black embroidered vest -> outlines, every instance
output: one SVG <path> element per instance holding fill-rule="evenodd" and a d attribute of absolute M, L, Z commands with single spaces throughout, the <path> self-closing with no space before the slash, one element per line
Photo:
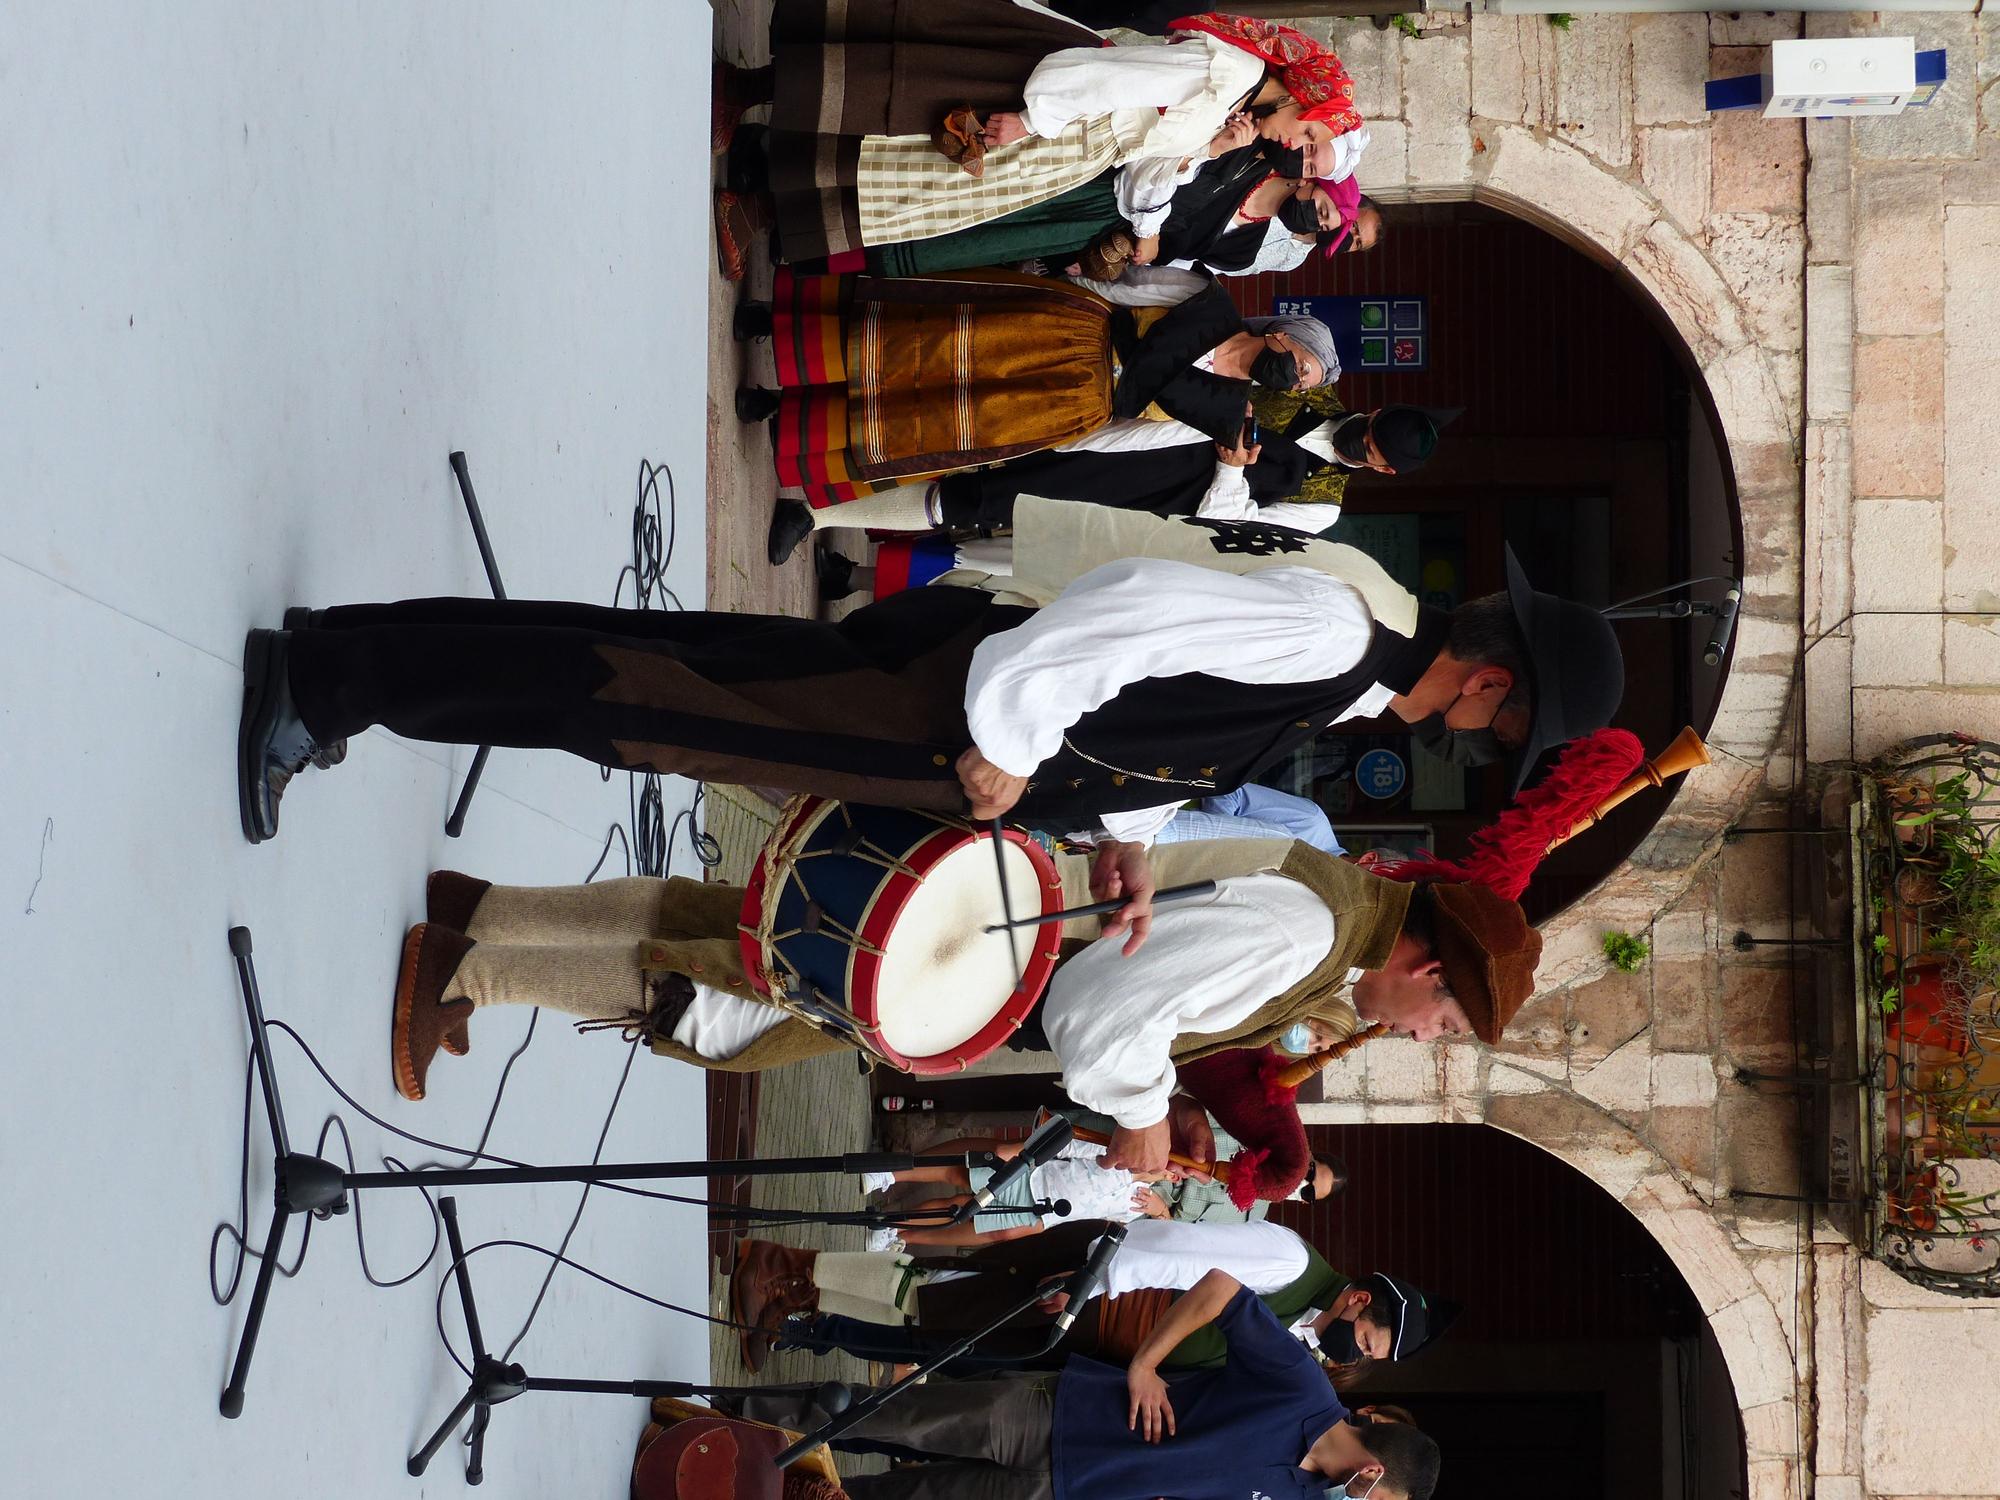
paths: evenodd
<path fill-rule="evenodd" d="M 1402 693 L 1410 690 L 1442 650 L 1448 631 L 1448 615 L 1420 606 L 1415 637 L 1404 637 L 1376 625 L 1366 652 L 1351 670 L 1335 678 L 1299 683 L 1245 684 L 1199 672 L 1133 682 L 1070 728 L 1059 751 L 1037 768 L 1015 814 L 1023 820 L 1054 831 L 1084 827 L 1100 814 L 1145 808 L 1236 789 L 1312 738 L 1377 683 Z"/>

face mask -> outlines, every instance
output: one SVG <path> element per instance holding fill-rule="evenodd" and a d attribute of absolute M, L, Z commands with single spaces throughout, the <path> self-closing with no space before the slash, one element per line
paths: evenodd
<path fill-rule="evenodd" d="M 1326 1500 L 1367 1500 L 1379 1483 L 1382 1476 L 1378 1474 L 1373 1476 L 1360 1488 L 1353 1487 L 1360 1481 L 1350 1480 L 1339 1486 L 1329 1487 L 1325 1492 Z"/>
<path fill-rule="evenodd" d="M 1294 355 L 1267 345 L 1251 364 L 1249 373 L 1252 380 L 1272 390 L 1291 391 L 1299 385 L 1299 375 L 1297 361 Z"/>
<path fill-rule="evenodd" d="M 1341 459 L 1354 466 L 1364 466 L 1368 462 L 1367 441 L 1369 422 L 1365 413 L 1345 420 L 1333 435 L 1332 446 Z"/>
<path fill-rule="evenodd" d="M 1355 1339 L 1354 1325 L 1351 1320 L 1335 1317 L 1319 1333 L 1319 1348 L 1325 1357 L 1338 1364 L 1349 1364 L 1361 1358 L 1361 1352 Z"/>
<path fill-rule="evenodd" d="M 1302 199 L 1294 197 L 1286 199 L 1277 211 L 1277 216 L 1284 227 L 1296 234 L 1315 234 L 1320 227 L 1316 199 Z"/>
<path fill-rule="evenodd" d="M 1443 715 L 1437 714 L 1419 723 L 1413 731 L 1422 747 L 1431 754 L 1455 766 L 1472 767 L 1490 764 L 1504 759 L 1509 752 L 1491 728 L 1456 730 L 1447 725 Z"/>
<path fill-rule="evenodd" d="M 1295 1057 L 1301 1057 L 1312 1053 L 1316 1046 L 1316 1038 L 1309 1024 L 1301 1022 L 1292 1025 L 1278 1038 L 1276 1044 L 1279 1049 Z"/>

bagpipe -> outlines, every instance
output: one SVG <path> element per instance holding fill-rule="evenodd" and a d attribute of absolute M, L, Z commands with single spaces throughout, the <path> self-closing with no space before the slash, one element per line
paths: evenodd
<path fill-rule="evenodd" d="M 1649 761 L 1635 735 L 1610 728 L 1570 743 L 1545 779 L 1521 795 L 1496 821 L 1473 836 L 1468 854 L 1455 862 L 1424 856 L 1375 867 L 1386 879 L 1482 882 L 1509 899 L 1518 899 L 1546 854 L 1597 825 L 1612 810 L 1639 793 L 1711 761 L 1704 741 L 1691 726 Z M 1330 1048 L 1287 1063 L 1269 1048 L 1228 1050 L 1179 1066 L 1179 1084 L 1245 1146 L 1236 1159 L 1209 1167 L 1182 1160 L 1182 1166 L 1202 1167 L 1229 1186 L 1231 1201 L 1244 1210 L 1260 1199 L 1283 1199 L 1303 1180 L 1311 1157 L 1295 1099 L 1298 1089 L 1331 1064 L 1389 1030 L 1374 1023 Z"/>

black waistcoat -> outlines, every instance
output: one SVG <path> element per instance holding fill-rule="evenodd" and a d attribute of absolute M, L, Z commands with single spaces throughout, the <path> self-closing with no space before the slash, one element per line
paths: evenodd
<path fill-rule="evenodd" d="M 1234 442 L 1240 436 L 1251 385 L 1247 379 L 1222 377 L 1193 368 L 1194 361 L 1245 329 L 1241 316 L 1228 294 L 1212 280 L 1202 291 L 1166 311 L 1141 335 L 1130 308 L 1113 308 L 1110 331 L 1121 369 L 1113 390 L 1113 416 L 1122 420 L 1137 417 L 1156 401 L 1168 415 L 1219 441 Z"/>
<path fill-rule="evenodd" d="M 1262 141 L 1230 152 L 1204 165 L 1191 180 L 1175 189 L 1169 213 L 1160 231 L 1159 264 L 1184 259 L 1205 262 L 1219 268 L 1235 269 L 1250 264 L 1265 236 L 1266 224 L 1259 223 L 1231 231 L 1228 225 L 1246 196 L 1274 171 L 1296 178 L 1302 169 L 1299 155 Z M 1235 245 L 1238 240 L 1247 241 L 1247 252 L 1239 256 L 1224 251 L 1225 243 Z"/>
<path fill-rule="evenodd" d="M 1409 692 L 1445 645 L 1449 616 L 1420 605 L 1416 634 L 1410 639 L 1376 625 L 1366 652 L 1352 669 L 1336 678 L 1307 682 L 1250 685 L 1202 673 L 1150 678 L 1129 685 L 1070 728 L 1059 751 L 1037 768 L 1016 812 L 1023 820 L 1056 830 L 1083 827 L 1098 814 L 1146 808 L 1234 789 L 1249 782 L 1329 724 L 1375 684 Z M 1280 528 L 1209 522 L 1228 535 L 1291 534 Z"/>

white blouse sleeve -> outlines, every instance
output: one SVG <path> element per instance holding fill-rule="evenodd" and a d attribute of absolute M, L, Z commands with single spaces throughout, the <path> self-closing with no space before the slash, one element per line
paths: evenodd
<path fill-rule="evenodd" d="M 1147 1287 L 1186 1291 L 1211 1270 L 1221 1270 L 1258 1295 L 1276 1292 L 1305 1275 L 1309 1262 L 1306 1246 L 1297 1234 L 1283 1226 L 1266 1222 L 1234 1224 L 1185 1224 L 1167 1220 L 1141 1220 L 1130 1225 L 1124 1242 L 1109 1265 L 1103 1295 L 1116 1296 Z"/>
<path fill-rule="evenodd" d="M 1063 1091 L 1078 1104 L 1109 1115 L 1123 1127 L 1139 1130 L 1163 1120 L 1178 1078 L 1171 1051 L 1178 1036 L 1227 1033 L 1311 973 L 1332 948 L 1336 933 L 1333 913 L 1309 888 L 1274 872 L 1224 878 L 1212 895 L 1175 902 L 1155 913 L 1152 932 L 1140 952 L 1128 957 L 1117 940 L 1095 942 L 1060 966 L 1049 985 L 1041 1013 L 1049 1045 L 1061 1063 Z"/>
<path fill-rule="evenodd" d="M 1195 513 L 1198 518 L 1219 520 L 1252 521 L 1260 519 L 1259 508 L 1252 499 L 1245 466 L 1226 464 L 1218 459 L 1214 479 L 1198 505 Z"/>
<path fill-rule="evenodd" d="M 966 709 L 973 742 L 991 763 L 1023 777 L 1057 752 L 1067 729 L 1129 684 L 1151 677 L 1205 672 L 1243 683 L 1301 682 L 1336 677 L 1353 667 L 1367 648 L 1373 621 L 1365 602 L 1355 589 L 1315 569 L 1278 565 L 1239 576 L 1166 559 L 1125 558 L 1089 570 L 1023 624 L 985 639 L 974 652 L 967 680 Z"/>
<path fill-rule="evenodd" d="M 1068 278 L 1074 283 L 1094 292 L 1115 304 L 1131 307 L 1155 306 L 1166 307 L 1176 306 L 1205 289 L 1213 279 L 1205 272 L 1158 265 L 1128 265 L 1118 280 L 1107 282 L 1080 276 Z"/>
<path fill-rule="evenodd" d="M 1158 235 L 1170 212 L 1176 187 L 1191 181 L 1208 159 L 1203 152 L 1186 157 L 1158 157 L 1141 159 L 1118 169 L 1114 182 L 1115 194 L 1120 216 L 1128 222 L 1137 237 L 1144 238 Z"/>
<path fill-rule="evenodd" d="M 1068 48 L 1048 54 L 1038 63 L 1025 84 L 1022 118 L 1032 134 L 1053 138 L 1076 120 L 1131 108 L 1163 109 L 1187 103 L 1210 86 L 1210 54 L 1205 47 L 1158 40 L 1128 45 Z"/>
<path fill-rule="evenodd" d="M 1211 441 L 1205 434 L 1179 421 L 1131 418 L 1111 422 L 1078 438 L 1056 445 L 1056 451 L 1108 453 L 1146 451 Z"/>
<path fill-rule="evenodd" d="M 1248 275 L 1281 273 L 1296 269 L 1307 261 L 1316 246 L 1316 241 L 1310 238 L 1302 240 L 1273 215 L 1257 254 L 1251 263 L 1239 270 L 1220 272 L 1226 275 Z"/>

